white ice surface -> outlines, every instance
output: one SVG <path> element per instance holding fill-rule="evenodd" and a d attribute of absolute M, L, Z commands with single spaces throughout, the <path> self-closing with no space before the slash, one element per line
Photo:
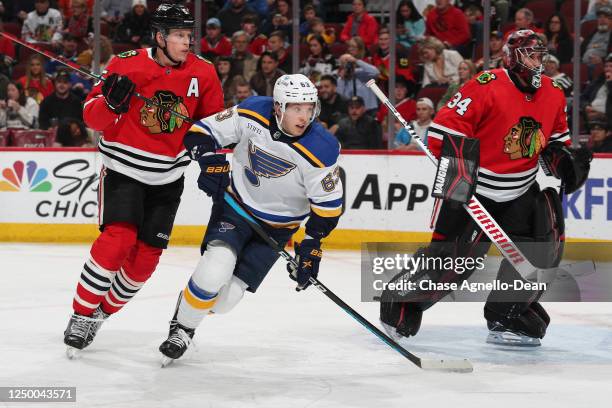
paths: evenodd
<path fill-rule="evenodd" d="M 162 370 L 157 347 L 165 337 L 177 294 L 184 287 L 199 256 L 197 247 L 174 247 L 165 252 L 156 273 L 132 302 L 103 325 L 94 343 L 75 361 L 67 360 L 61 336 L 69 317 L 74 290 L 89 246 L 0 244 L 0 386 L 77 386 L 77 407 L 315 407 L 535 407 L 612 407 L 612 305 L 608 303 L 546 304 L 553 321 L 540 349 L 534 350 L 506 350 L 484 343 L 486 332 L 480 303 L 440 303 L 425 313 L 421 333 L 405 343 L 409 350 L 423 357 L 471 358 L 476 370 L 469 374 L 423 372 L 372 335 L 314 288 L 296 294 L 281 262 L 277 263 L 256 295 L 249 293 L 231 314 L 207 317 L 196 333 L 197 351 Z M 360 253 L 326 251 L 319 279 L 369 320 L 378 324 L 378 303 L 360 303 Z M 0 403 L 0 407 L 62 407 L 76 404 Z"/>

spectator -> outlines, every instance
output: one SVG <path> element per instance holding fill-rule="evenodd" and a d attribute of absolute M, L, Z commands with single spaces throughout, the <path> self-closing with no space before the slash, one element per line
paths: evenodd
<path fill-rule="evenodd" d="M 279 69 L 287 73 L 292 73 L 292 62 L 291 55 L 285 47 L 286 40 L 286 36 L 284 32 L 279 30 L 272 32 L 268 38 L 266 50 L 276 53 L 279 60 Z"/>
<path fill-rule="evenodd" d="M 217 18 L 221 21 L 221 25 L 223 33 L 228 36 L 232 36 L 233 34 L 241 29 L 242 20 L 245 15 L 249 15 L 256 14 L 254 10 L 246 5 L 246 0 L 231 0 L 231 3 L 229 7 L 223 9 L 218 13 Z"/>
<path fill-rule="evenodd" d="M 305 37 L 309 34 L 310 30 L 313 20 L 317 17 L 315 7 L 311 4 L 307 4 L 303 9 L 304 21 L 300 23 L 299 32 L 301 37 Z"/>
<path fill-rule="evenodd" d="M 457 83 L 451 83 L 448 87 L 446 93 L 442 96 L 437 105 L 437 110 L 440 110 L 457 92 L 460 88 L 476 74 L 476 68 L 474 63 L 470 60 L 467 59 L 460 62 L 457 69 L 458 77 L 459 79 Z"/>
<path fill-rule="evenodd" d="M 234 94 L 235 94 L 235 104 L 241 103 L 248 98 L 254 95 L 251 87 L 249 83 L 245 78 L 241 76 L 237 76 L 234 82 L 235 88 Z"/>
<path fill-rule="evenodd" d="M 425 97 L 423 98 L 419 98 L 416 103 L 416 119 L 410 122 L 410 124 L 425 145 L 427 142 L 427 130 L 433 119 L 435 112 L 433 103 L 430 98 Z M 396 122 L 395 127 L 397 132 L 394 141 L 394 148 L 398 150 L 420 150 L 420 148 L 403 126 Z"/>
<path fill-rule="evenodd" d="M 402 0 L 399 4 L 396 15 L 397 27 L 397 42 L 408 49 L 410 49 L 418 40 L 422 39 L 425 33 L 425 21 L 414 5 L 412 0 Z"/>
<path fill-rule="evenodd" d="M 357 59 L 370 63 L 371 62 L 368 56 L 368 52 L 366 48 L 365 44 L 362 38 L 357 36 L 351 38 L 346 42 L 347 46 L 347 52 L 351 55 Z"/>
<path fill-rule="evenodd" d="M 396 78 L 396 83 L 394 91 L 395 101 L 395 106 L 397 110 L 402 116 L 405 119 L 409 121 L 416 118 L 416 102 L 410 96 L 411 85 L 401 77 Z M 388 110 L 385 105 L 381 105 L 376 115 L 376 119 L 381 124 L 383 129 L 387 130 L 388 120 Z"/>
<path fill-rule="evenodd" d="M 266 35 L 262 34 L 258 34 L 257 17 L 254 15 L 247 15 L 243 17 L 241 25 L 241 29 L 246 33 L 249 38 L 249 51 L 253 54 L 258 56 L 262 54 L 263 51 L 265 51 L 267 43 L 267 39 Z"/>
<path fill-rule="evenodd" d="M 359 96 L 353 96 L 348 102 L 348 117 L 343 117 L 338 123 L 338 128 L 335 134 L 343 149 L 383 149 L 382 138 L 382 130 L 380 124 L 371 116 L 366 113 L 366 108 L 363 98 Z"/>
<path fill-rule="evenodd" d="M 570 63 L 573 55 L 573 39 L 570 33 L 565 19 L 561 13 L 554 13 L 549 18 L 545 27 L 545 34 L 548 41 L 547 43 L 547 47 L 550 53 L 556 56 L 561 63 Z"/>
<path fill-rule="evenodd" d="M 451 83 L 455 83 L 459 81 L 458 72 L 457 70 L 460 62 L 464 60 L 457 51 L 445 49 L 443 43 L 438 39 L 434 37 L 427 37 L 421 42 L 420 49 L 421 60 L 424 62 L 424 73 L 422 83 L 423 87 L 430 85 L 445 86 Z"/>
<path fill-rule="evenodd" d="M 347 20 L 340 35 L 340 41 L 346 41 L 357 36 L 362 38 L 367 48 L 378 41 L 378 23 L 374 17 L 367 13 L 365 0 L 353 0 L 352 5 L 353 13 L 349 15 Z"/>
<path fill-rule="evenodd" d="M 112 44 L 109 38 L 105 36 L 100 36 L 100 71 L 103 71 L 114 56 L 113 51 Z M 81 52 L 77 57 L 77 64 L 92 68 L 93 64 L 93 42 L 89 42 L 89 48 Z"/>
<path fill-rule="evenodd" d="M 308 42 L 309 54 L 299 70 L 299 72 L 313 79 L 316 84 L 318 76 L 330 75 L 337 68 L 336 60 L 330 52 L 328 47 L 324 40 L 321 36 L 311 36 Z"/>
<path fill-rule="evenodd" d="M 262 21 L 267 18 L 270 13 L 270 5 L 272 2 L 272 0 L 246 0 L 246 6 L 256 13 L 258 17 Z M 229 9 L 232 5 L 232 0 L 225 0 L 225 3 L 222 9 L 224 10 Z"/>
<path fill-rule="evenodd" d="M 321 106 L 321 110 L 318 119 L 333 135 L 337 129 L 337 124 L 342 117 L 346 116 L 348 112 L 347 107 L 347 102 L 337 92 L 337 82 L 334 76 L 328 74 L 322 76 L 319 82 L 319 95 Z"/>
<path fill-rule="evenodd" d="M 94 145 L 83 122 L 80 120 L 69 117 L 62 120 L 59 124 L 57 130 L 56 143 L 62 147 L 93 147 Z"/>
<path fill-rule="evenodd" d="M 257 71 L 249 81 L 252 89 L 260 96 L 272 96 L 275 83 L 278 78 L 279 78 L 286 73 L 278 69 L 278 58 L 276 54 L 269 51 L 262 52 L 262 54 L 258 62 Z"/>
<path fill-rule="evenodd" d="M 573 82 L 571 78 L 567 75 L 559 71 L 560 62 L 553 54 L 549 54 L 543 59 L 544 65 L 544 74 L 548 76 L 555 81 L 557 85 L 561 87 L 565 95 L 568 100 L 568 104 L 571 103 L 571 99 L 573 87 Z"/>
<path fill-rule="evenodd" d="M 594 120 L 589 123 L 590 133 L 589 142 L 588 140 L 587 147 L 594 153 L 612 153 L 612 135 L 609 130 L 608 124 L 603 120 Z"/>
<path fill-rule="evenodd" d="M 378 105 L 377 99 L 373 92 L 365 85 L 370 79 L 374 79 L 378 76 L 378 72 L 377 68 L 361 60 L 359 60 L 350 54 L 344 54 L 339 59 L 338 78 L 337 92 L 347 100 L 354 96 L 360 96 L 364 101 L 366 111 L 373 116 L 376 112 Z"/>
<path fill-rule="evenodd" d="M 581 21 L 583 22 L 596 20 L 597 18 L 596 12 L 600 8 L 604 6 L 612 6 L 612 0 L 589 0 L 587 12 Z"/>
<path fill-rule="evenodd" d="M 49 0 L 35 0 L 35 10 L 28 13 L 22 27 L 22 39 L 28 42 L 50 42 L 57 43 L 61 40 L 62 20 L 61 13 L 56 9 L 50 7 Z"/>
<path fill-rule="evenodd" d="M 74 12 L 73 5 L 74 7 L 74 0 L 52 0 L 51 5 L 59 10 L 63 17 L 64 23 L 73 16 Z M 85 4 L 88 15 L 93 15 L 93 8 L 95 0 L 83 0 Z"/>
<path fill-rule="evenodd" d="M 606 117 L 608 124 L 608 129 L 611 129 L 612 115 L 612 52 L 606 59 L 604 67 L 604 72 L 595 80 L 590 83 L 585 89 L 581 96 L 581 106 L 586 117 L 587 121 L 602 117 Z"/>
<path fill-rule="evenodd" d="M 136 47 L 152 44 L 151 28 L 150 21 L 151 16 L 147 8 L 146 0 L 132 0 L 132 10 L 126 14 L 120 26 L 118 27 L 116 35 L 119 42 L 131 44 Z"/>
<path fill-rule="evenodd" d="M 379 71 L 379 80 L 383 81 L 387 81 L 389 77 L 390 49 L 391 41 L 390 31 L 385 26 L 379 30 L 379 38 L 377 47 L 375 47 L 373 54 L 370 59 L 372 63 Z M 408 54 L 402 49 L 398 49 L 396 52 L 396 74 L 404 78 L 405 80 L 410 82 L 409 94 L 412 94 L 416 88 L 416 85 L 413 73 L 409 63 Z"/>
<path fill-rule="evenodd" d="M 47 129 L 56 126 L 61 123 L 65 118 L 73 118 L 82 121 L 82 105 L 81 101 L 78 97 L 71 93 L 70 74 L 65 70 L 59 70 L 56 72 L 54 92 L 49 96 L 44 99 L 40 105 L 40 129 Z"/>
<path fill-rule="evenodd" d="M 123 19 L 126 14 L 130 11 L 131 7 L 131 2 L 124 0 L 102 0 L 102 5 L 101 18 L 109 24 L 112 25 L 116 25 L 120 23 Z"/>
<path fill-rule="evenodd" d="M 5 75 L 1 73 L 0 74 L 0 100 L 5 100 L 7 97 L 7 87 L 11 80 Z"/>
<path fill-rule="evenodd" d="M 223 90 L 224 96 L 228 100 L 233 100 L 234 98 L 233 92 L 235 87 L 234 86 L 234 82 L 236 75 L 232 63 L 233 62 L 231 58 L 226 56 L 220 56 L 215 61 L 215 67 Z"/>
<path fill-rule="evenodd" d="M 78 41 L 71 33 L 67 33 L 63 35 L 61 42 L 61 48 L 58 55 L 64 59 L 74 62 L 76 62 L 77 58 Z M 52 60 L 48 60 L 45 65 L 45 70 L 48 75 L 53 75 L 58 67 L 63 67 L 64 65 L 58 61 Z"/>
<path fill-rule="evenodd" d="M 504 43 L 508 36 L 512 33 L 516 31 L 529 29 L 537 33 L 542 33 L 543 30 L 534 25 L 534 14 L 530 9 L 526 8 L 522 8 L 517 10 L 515 14 L 514 23 L 505 33 L 504 38 Z"/>
<path fill-rule="evenodd" d="M 233 48 L 232 53 L 233 64 L 237 74 L 243 76 L 248 82 L 254 74 L 257 68 L 258 57 L 254 56 L 248 49 L 249 44 L 247 35 L 244 31 L 240 30 L 232 34 L 232 44 Z"/>
<path fill-rule="evenodd" d="M 0 100 L 0 128 L 4 129 L 8 128 L 27 129 L 35 128 L 39 112 L 39 105 L 31 98 L 26 95 L 23 86 L 19 83 L 12 81 L 7 86 L 7 100 Z"/>
<path fill-rule="evenodd" d="M 582 43 L 582 62 L 590 66 L 591 70 L 596 66 L 601 63 L 611 51 L 612 43 L 611 39 L 612 27 L 612 7 L 608 6 L 604 6 L 597 10 L 597 23 L 598 21 L 597 31 L 585 39 Z"/>
<path fill-rule="evenodd" d="M 292 13 L 290 0 L 275 0 L 273 9 L 271 14 L 280 14 L 285 20 L 287 25 L 292 25 Z"/>
<path fill-rule="evenodd" d="M 87 6 L 86 0 L 72 0 L 71 8 L 72 10 L 72 15 L 66 23 L 63 31 L 63 35 L 69 34 L 79 41 L 83 41 L 87 37 L 88 33 L 93 33 L 93 19 L 89 16 Z"/>
<path fill-rule="evenodd" d="M 208 19 L 206 23 L 206 35 L 201 40 L 201 55 L 213 61 L 216 57 L 223 56 L 230 56 L 232 51 L 232 45 L 230 40 L 221 32 L 221 21 L 217 18 L 213 17 Z"/>
<path fill-rule="evenodd" d="M 267 21 L 262 30 L 264 34 L 269 34 L 275 31 L 283 31 L 288 39 L 291 40 L 292 36 L 292 26 L 287 18 L 279 13 L 275 13 L 271 19 Z"/>
<path fill-rule="evenodd" d="M 471 35 L 469 25 L 466 17 L 460 9 L 450 4 L 450 0 L 436 0 L 436 7 L 429 12 L 426 19 L 426 31 L 427 35 L 433 36 L 440 40 L 447 48 L 453 48 L 463 52 L 467 49 L 467 45 L 471 39 Z"/>
<path fill-rule="evenodd" d="M 306 40 L 308 43 L 313 36 L 318 36 L 322 37 L 327 45 L 330 46 L 334 44 L 336 39 L 336 33 L 334 28 L 330 27 L 326 28 L 322 19 L 317 17 L 312 20 L 310 31 L 310 33 L 306 36 Z"/>
<path fill-rule="evenodd" d="M 490 49 L 489 66 L 487 69 L 501 68 L 503 63 L 503 55 L 504 57 L 503 47 L 504 43 L 503 38 L 503 33 L 500 31 L 492 31 L 490 38 Z M 476 63 L 476 70 L 479 71 L 484 69 L 484 58 L 480 58 Z"/>
<path fill-rule="evenodd" d="M 15 60 L 15 47 L 13 42 L 6 37 L 0 36 L 0 74 L 10 77 L 12 73 L 12 67 Z M 0 31 L 4 31 L 4 28 L 2 22 L 0 22 Z"/>
<path fill-rule="evenodd" d="M 19 79 L 18 81 L 23 87 L 26 93 L 26 95 L 32 97 L 38 104 L 46 97 L 53 93 L 53 83 L 47 76 L 43 68 L 44 58 L 37 54 L 32 54 L 29 59 L 26 69 L 26 74 Z"/>

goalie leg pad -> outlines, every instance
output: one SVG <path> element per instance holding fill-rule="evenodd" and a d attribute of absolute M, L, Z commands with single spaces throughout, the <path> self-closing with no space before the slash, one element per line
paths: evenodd
<path fill-rule="evenodd" d="M 561 201 L 559 195 L 555 189 L 549 187 L 541 191 L 536 197 L 534 213 L 533 236 L 536 242 L 532 262 L 535 265 L 541 268 L 548 268 L 558 266 L 562 258 L 564 247 L 565 231 L 564 216 Z"/>
<path fill-rule="evenodd" d="M 446 134 L 443 140 L 442 148 L 434 183 L 432 190 L 432 197 L 463 203 L 468 203 L 475 192 L 476 186 L 480 152 L 478 139 L 457 136 Z"/>

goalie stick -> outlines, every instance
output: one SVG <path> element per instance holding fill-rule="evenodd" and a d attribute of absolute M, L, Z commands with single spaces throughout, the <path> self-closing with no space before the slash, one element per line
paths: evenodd
<path fill-rule="evenodd" d="M 540 277 L 547 276 L 549 281 L 551 273 L 556 274 L 559 269 L 558 267 L 544 269 L 535 267 L 521 251 L 518 247 L 503 230 L 476 197 L 473 196 L 468 203 L 463 206 L 471 217 L 497 248 L 505 259 L 507 259 L 520 275 L 525 279 L 529 281 L 539 280 Z M 377 97 L 393 114 L 419 146 L 420 148 L 433 163 L 437 166 L 438 160 L 424 143 L 412 127 L 402 116 L 390 102 L 386 96 L 376 84 L 374 80 L 370 80 L 366 84 L 374 93 Z"/>
<path fill-rule="evenodd" d="M 105 82 L 105 78 L 100 75 L 95 74 L 81 66 L 60 56 L 58 56 L 50 52 L 39 48 L 33 45 L 21 40 L 14 36 L 5 32 L 0 32 L 0 35 L 14 42 L 19 45 L 31 50 L 43 56 L 59 63 L 78 72 L 83 75 L 99 81 Z M 189 123 L 195 122 L 191 118 L 173 110 L 135 91 L 133 95 L 143 100 L 146 104 L 151 105 L 163 110 L 167 111 L 173 115 Z"/>
<path fill-rule="evenodd" d="M 422 359 L 408 351 L 358 313 L 347 304 L 316 278 L 310 277 L 310 283 L 346 312 L 363 326 L 385 343 L 420 368 L 425 370 L 467 373 L 473 371 L 473 366 L 467 359 L 459 360 L 444 360 Z M 272 248 L 289 263 L 296 267 L 298 266 L 293 256 L 286 251 L 283 246 L 267 234 L 267 233 L 252 216 L 243 209 L 240 205 L 227 191 L 224 195 L 224 199 L 240 216 L 244 218 L 253 230 Z"/>

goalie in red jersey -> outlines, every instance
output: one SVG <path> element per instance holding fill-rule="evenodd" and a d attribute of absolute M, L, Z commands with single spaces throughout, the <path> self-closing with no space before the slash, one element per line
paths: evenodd
<path fill-rule="evenodd" d="M 128 51 L 114 57 L 103 74 L 105 80 L 95 86 L 84 105 L 84 119 L 89 126 L 103 133 L 98 145 L 103 163 L 99 185 L 99 222 L 101 233 L 92 246 L 89 259 L 84 264 L 73 301 L 74 312 L 64 333 L 64 342 L 68 347 L 68 357 L 74 356 L 75 350 L 87 347 L 93 340 L 102 322 L 110 315 L 120 310 L 141 288 L 155 270 L 163 249 L 167 247 L 183 188 L 183 173 L 190 160 L 182 141 L 191 124 L 171 112 L 176 112 L 187 117 L 206 117 L 223 110 L 223 94 L 213 66 L 210 62 L 189 52 L 193 37 L 194 19 L 185 6 L 174 4 L 161 4 L 152 16 L 151 25 L 156 47 Z M 133 97 L 135 90 L 155 102 L 149 103 Z"/>
<path fill-rule="evenodd" d="M 588 175 L 591 154 L 582 149 L 572 150 L 566 115 L 566 104 L 563 90 L 548 77 L 543 75 L 542 61 L 547 51 L 538 36 L 531 30 L 521 30 L 510 35 L 504 47 L 504 68 L 483 72 L 466 83 L 437 115 L 428 131 L 428 146 L 440 161 L 432 195 L 437 196 L 432 223 L 435 227 L 430 245 L 420 252 L 429 257 L 482 257 L 492 244 L 462 206 L 475 194 L 478 199 L 536 267 L 548 268 L 559 265 L 563 251 L 564 225 L 559 193 L 553 188 L 540 189 L 535 179 L 540 163 L 545 173 L 561 179 L 562 191 L 569 194 L 581 187 Z M 543 292 L 492 290 L 483 309 L 490 333 L 487 341 L 492 343 L 528 346 L 540 345 L 540 339 L 544 337 L 550 318 L 538 300 Z M 419 330 L 423 312 L 448 294 L 449 290 L 416 290 L 403 297 L 389 290 L 382 293 L 380 318 L 391 335 L 414 336 Z M 474 272 L 474 268 L 460 274 L 449 268 L 422 268 L 407 279 L 405 271 L 393 279 L 428 280 L 439 283 L 455 282 L 458 286 Z M 498 271 L 497 280 L 506 283 L 523 279 L 505 258 Z M 463 185 L 445 183 L 454 168 L 463 168 Z"/>

